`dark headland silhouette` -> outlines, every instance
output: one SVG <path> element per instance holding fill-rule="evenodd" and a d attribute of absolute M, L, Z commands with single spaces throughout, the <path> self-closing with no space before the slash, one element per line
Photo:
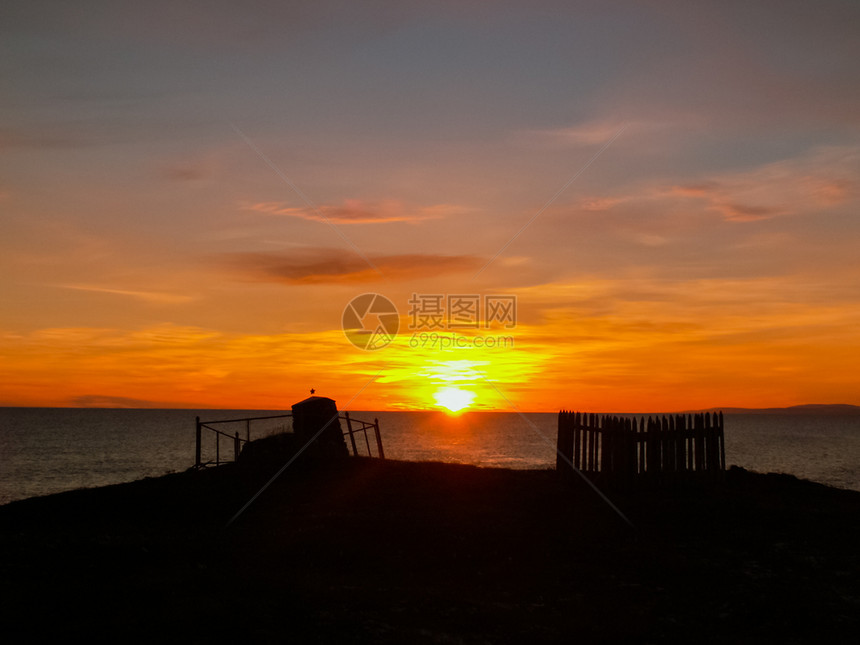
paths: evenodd
<path fill-rule="evenodd" d="M 5 643 L 56 638 L 78 642 L 363 642 L 388 643 L 719 642 L 853 642 L 860 627 L 858 580 L 860 576 L 860 494 L 780 475 L 765 475 L 730 467 L 719 479 L 684 479 L 682 485 L 621 487 L 610 493 L 631 523 L 626 523 L 589 487 L 552 470 L 518 471 L 449 464 L 387 460 L 319 451 L 271 481 L 281 462 L 254 457 L 253 440 L 237 462 L 123 484 L 20 501 L 0 507 L 0 615 Z M 226 522 L 270 480 L 272 485 L 228 527 Z M 310 400 L 312 411 L 328 405 Z"/>
<path fill-rule="evenodd" d="M 819 415 L 860 415 L 860 406 L 845 404 L 804 404 L 786 407 L 760 408 L 726 407 L 709 409 L 708 411 L 722 410 L 724 413 L 739 414 L 801 414 L 806 415 L 810 414 Z"/>

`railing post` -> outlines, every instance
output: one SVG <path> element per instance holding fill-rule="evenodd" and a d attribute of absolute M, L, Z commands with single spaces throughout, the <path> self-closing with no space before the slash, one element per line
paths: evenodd
<path fill-rule="evenodd" d="M 556 471 L 561 472 L 564 467 L 564 462 L 562 457 L 565 453 L 566 443 L 567 443 L 566 439 L 568 432 L 568 426 L 566 422 L 566 416 L 563 410 L 558 411 L 557 424 L 557 435 L 556 458 Z"/>
<path fill-rule="evenodd" d="M 195 468 L 198 469 L 201 467 L 201 427 L 200 418 L 198 415 L 196 418 L 196 433 L 195 456 Z"/>
<path fill-rule="evenodd" d="M 220 432 L 215 432 L 216 438 L 216 466 L 220 465 Z"/>
<path fill-rule="evenodd" d="M 234 462 L 237 461 L 240 453 L 240 443 L 239 434 L 236 430 L 234 440 Z"/>
<path fill-rule="evenodd" d="M 385 459 L 384 451 L 380 433 L 379 428 L 378 418 L 374 418 L 374 423 L 375 435 L 378 451 L 378 455 L 380 459 Z"/>
<path fill-rule="evenodd" d="M 344 416 L 347 423 L 348 432 L 352 447 L 353 452 L 353 456 L 357 456 L 357 448 L 353 432 L 351 420 L 348 411 L 344 411 Z"/>
<path fill-rule="evenodd" d="M 695 467 L 696 471 L 700 473 L 705 468 L 704 455 L 704 419 L 701 413 L 694 416 Z"/>
<path fill-rule="evenodd" d="M 246 419 L 246 442 L 250 442 L 250 419 Z"/>

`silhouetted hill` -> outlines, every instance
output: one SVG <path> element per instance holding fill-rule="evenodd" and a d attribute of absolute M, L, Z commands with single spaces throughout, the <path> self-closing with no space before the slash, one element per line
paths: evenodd
<path fill-rule="evenodd" d="M 563 486 L 553 470 L 516 471 L 434 463 L 417 463 L 349 458 L 335 468 L 290 468 L 229 527 L 224 524 L 272 475 L 267 469 L 239 464 L 11 503 L 0 508 L 0 614 L 5 642 L 171 642 L 559 643 L 576 642 L 853 643 L 860 626 L 857 580 L 860 576 L 860 495 L 783 475 L 758 475 L 733 467 L 720 485 L 687 485 L 672 489 L 639 488 L 611 497 L 636 526 L 626 526 L 590 488 Z"/>
<path fill-rule="evenodd" d="M 733 407 L 711 408 L 706 411 L 721 411 L 725 414 L 805 414 L 828 415 L 837 415 L 841 416 L 850 415 L 860 415 L 860 406 L 845 404 L 806 404 L 779 408 L 753 408 Z"/>

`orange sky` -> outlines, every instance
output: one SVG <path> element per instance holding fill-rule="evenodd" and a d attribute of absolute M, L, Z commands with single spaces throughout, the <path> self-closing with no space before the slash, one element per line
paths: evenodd
<path fill-rule="evenodd" d="M 102 7 L 90 13 L 59 7 L 45 21 L 35 2 L 13 4 L 0 57 L 7 78 L 0 107 L 0 405 L 282 408 L 304 397 L 311 387 L 351 409 L 437 408 L 441 391 L 463 392 L 480 409 L 649 411 L 728 406 L 764 407 L 811 403 L 860 403 L 860 267 L 856 254 L 860 231 L 860 131 L 856 108 L 857 9 L 836 2 L 813 11 L 801 3 L 691 10 L 684 2 L 621 9 L 605 3 L 430 7 L 407 2 L 388 12 L 325 2 L 299 8 L 268 2 L 211 10 L 202 21 L 192 10 L 166 6 L 172 20 L 155 23 L 143 9 Z M 506 347 L 415 347 L 408 302 L 413 294 L 517 296 L 517 325 L 511 329 L 436 330 L 466 339 L 506 336 Z M 388 296 L 400 313 L 400 335 L 382 350 L 361 351 L 341 331 L 341 315 L 352 297 L 369 291 Z"/>

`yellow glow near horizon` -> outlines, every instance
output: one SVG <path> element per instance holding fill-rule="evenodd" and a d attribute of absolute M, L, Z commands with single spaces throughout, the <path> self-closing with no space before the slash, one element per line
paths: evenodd
<path fill-rule="evenodd" d="M 450 413 L 459 413 L 469 407 L 477 395 L 473 392 L 455 387 L 445 387 L 436 391 L 434 398 L 439 406 L 444 407 Z"/>
<path fill-rule="evenodd" d="M 518 324 L 515 348 L 481 348 L 423 349 L 411 347 L 405 334 L 380 351 L 363 351 L 350 345 L 340 329 L 254 334 L 169 323 L 126 327 L 51 327 L 22 332 L 0 326 L 0 405 L 281 409 L 305 397 L 309 387 L 357 410 L 498 410 L 553 411 L 565 406 L 622 412 L 693 409 L 713 406 L 770 407 L 825 401 L 857 403 L 858 379 L 853 359 L 860 349 L 855 328 L 860 309 L 857 303 L 821 304 L 811 311 L 805 302 L 814 296 L 801 294 L 803 302 L 770 302 L 766 292 L 785 293 L 789 285 L 768 280 L 762 283 L 708 282 L 664 287 L 672 291 L 656 301 L 617 301 L 612 312 L 586 312 L 550 305 L 570 299 L 563 285 L 539 295 L 551 301 L 534 305 L 547 310 L 540 325 Z M 440 393 L 448 389 L 473 393 L 465 408 Z M 710 301 L 736 303 L 711 312 Z"/>

